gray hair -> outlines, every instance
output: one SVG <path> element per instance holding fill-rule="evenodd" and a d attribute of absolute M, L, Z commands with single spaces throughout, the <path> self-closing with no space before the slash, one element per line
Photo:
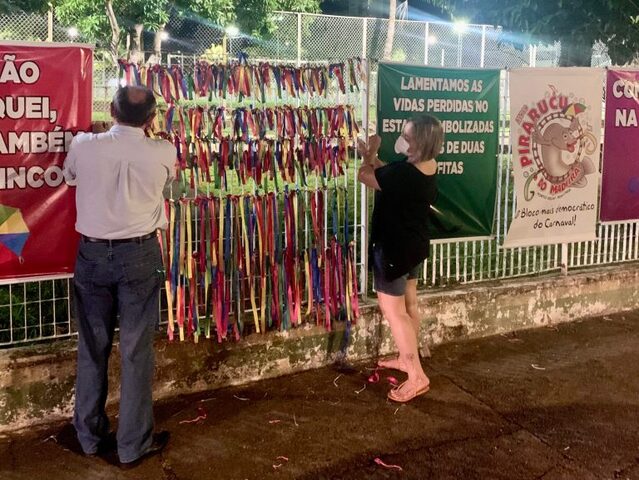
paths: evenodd
<path fill-rule="evenodd" d="M 153 92 L 149 88 L 142 86 L 123 86 L 118 89 L 113 97 L 112 106 L 112 112 L 117 121 L 124 124 L 137 127 L 141 127 L 152 118 L 156 110 L 156 102 Z"/>

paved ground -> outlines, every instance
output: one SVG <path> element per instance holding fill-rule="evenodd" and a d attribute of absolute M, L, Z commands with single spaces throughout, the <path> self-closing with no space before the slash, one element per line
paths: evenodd
<path fill-rule="evenodd" d="M 173 480 L 226 479 L 525 479 L 639 479 L 639 311 L 518 333 L 446 345 L 433 349 L 433 359 L 424 363 L 432 382 L 431 393 L 401 407 L 385 400 L 389 374 L 401 379 L 399 372 L 383 371 L 379 383 L 367 383 L 370 365 L 356 365 L 352 371 L 329 368 L 258 383 L 242 388 L 220 390 L 156 405 L 157 428 L 171 430 L 173 439 L 163 454 L 126 473 L 100 459 L 87 459 L 65 449 L 52 435 L 59 435 L 62 425 L 0 437 L 0 479 L 169 479 Z M 376 463 L 376 458 L 401 468 L 387 468 Z M 198 422 L 185 423 L 203 415 Z"/>

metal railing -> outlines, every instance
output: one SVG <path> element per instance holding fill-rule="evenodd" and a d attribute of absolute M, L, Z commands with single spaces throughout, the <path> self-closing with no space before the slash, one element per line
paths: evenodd
<path fill-rule="evenodd" d="M 594 241 L 523 248 L 505 249 L 501 246 L 514 212 L 515 195 L 511 173 L 508 134 L 508 91 L 504 82 L 501 89 L 500 126 L 500 142 L 498 160 L 497 199 L 493 237 L 489 238 L 434 242 L 420 285 L 424 287 L 445 286 L 541 274 L 549 272 L 639 260 L 638 222 L 597 225 L 598 239 Z M 271 40 L 260 41 L 247 37 L 234 38 L 228 43 L 232 55 L 247 50 L 252 58 L 269 59 L 274 62 L 313 62 L 354 57 L 379 58 L 383 49 L 389 20 L 379 19 L 284 13 L 274 16 L 275 30 Z M 411 63 L 450 67 L 501 68 L 553 66 L 557 64 L 560 46 L 527 46 L 521 50 L 501 41 L 501 31 L 491 26 L 471 26 L 464 32 L 456 31 L 451 24 L 432 22 L 414 22 L 397 20 L 392 59 Z M 71 303 L 71 282 L 69 278 L 39 279 L 0 285 L 0 347 L 11 347 L 31 342 L 67 337 L 75 334 Z M 370 197 L 356 181 L 357 158 L 343 179 L 352 211 L 353 236 L 357 246 L 362 290 L 366 289 L 366 242 Z M 166 28 L 172 32 L 173 42 L 165 46 L 166 63 L 178 63 L 187 69 L 207 47 L 222 40 L 220 30 L 201 24 L 197 29 L 189 28 L 189 39 L 174 39 L 179 26 L 171 24 Z M 0 39 L 43 41 L 51 32 L 55 41 L 65 41 L 66 29 L 55 23 L 47 29 L 47 16 L 29 15 L 10 17 L 0 15 Z M 370 127 L 374 132 L 375 118 L 376 66 L 372 63 L 367 83 L 361 86 L 370 95 L 350 93 L 325 100 L 305 99 L 307 106 L 317 106 L 323 103 L 350 103 L 356 107 L 360 121 L 371 116 Z M 110 64 L 96 61 L 94 65 L 94 117 L 108 115 L 108 104 L 118 84 L 118 70 Z M 593 51 L 593 65 L 602 66 L 610 63 L 603 46 L 597 45 Z M 191 45 L 190 51 L 178 51 L 175 46 Z M 326 211 L 325 225 L 330 214 Z"/>

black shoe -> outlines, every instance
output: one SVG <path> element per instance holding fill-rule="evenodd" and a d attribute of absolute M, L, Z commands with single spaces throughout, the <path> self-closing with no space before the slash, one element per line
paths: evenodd
<path fill-rule="evenodd" d="M 111 454 L 117 450 L 117 443 L 116 436 L 115 432 L 109 432 L 106 437 L 100 440 L 98 444 L 97 451 L 92 454 L 85 454 L 85 456 L 92 457 L 102 457 Z"/>
<path fill-rule="evenodd" d="M 126 470 L 134 468 L 138 466 L 146 459 L 162 452 L 167 445 L 169 441 L 170 437 L 170 432 L 166 431 L 163 431 L 153 435 L 153 440 L 151 445 L 145 453 L 137 459 L 131 462 L 120 462 L 120 468 Z"/>
<path fill-rule="evenodd" d="M 100 457 L 116 451 L 117 446 L 116 437 L 114 432 L 109 432 L 106 437 L 100 440 L 96 452 L 89 454 L 84 452 L 77 438 L 77 432 L 72 424 L 66 424 L 58 433 L 55 437 L 56 442 L 63 448 L 76 454 L 88 457 Z"/>

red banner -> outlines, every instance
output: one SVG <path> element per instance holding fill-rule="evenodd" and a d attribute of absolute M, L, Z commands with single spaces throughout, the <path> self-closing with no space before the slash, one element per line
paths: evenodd
<path fill-rule="evenodd" d="M 75 228 L 75 190 L 65 183 L 62 172 L 66 152 L 74 134 L 89 129 L 92 112 L 92 48 L 85 46 L 50 44 L 29 44 L 0 41 L 0 279 L 72 273 L 74 265 L 78 238 Z"/>

